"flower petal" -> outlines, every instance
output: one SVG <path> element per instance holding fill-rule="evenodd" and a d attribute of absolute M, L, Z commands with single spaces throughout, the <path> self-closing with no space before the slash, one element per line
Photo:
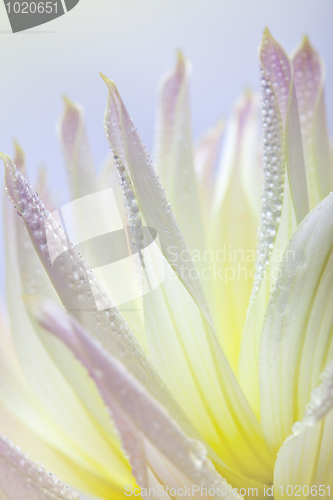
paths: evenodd
<path fill-rule="evenodd" d="M 202 251 L 204 247 L 204 233 L 202 221 L 201 207 L 199 201 L 199 193 L 194 163 L 189 104 L 188 83 L 191 69 L 190 64 L 179 50 L 175 68 L 162 79 L 159 97 L 159 104 L 157 125 L 156 156 L 156 172 L 160 175 L 161 181 L 187 244 L 191 251 L 196 250 Z"/>
<path fill-rule="evenodd" d="M 8 156 L 1 154 L 6 166 L 6 179 L 13 203 L 18 207 L 36 251 L 66 309 L 84 325 L 86 329 L 99 339 L 107 350 L 120 359 L 156 399 L 166 406 L 172 416 L 178 420 L 184 428 L 189 428 L 188 420 L 182 412 L 165 386 L 140 344 L 117 308 L 113 306 L 111 299 L 107 296 L 81 256 L 73 246 L 69 245 L 62 229 L 56 224 L 34 192 L 29 184 L 17 170 Z M 34 229 L 33 223 L 37 214 L 40 225 L 38 231 Z M 80 273 L 80 277 L 74 286 L 72 277 L 74 272 Z M 60 256 L 52 263 L 50 256 L 53 252 Z M 101 307 L 97 308 L 95 297 L 99 296 Z"/>
<path fill-rule="evenodd" d="M 58 125 L 58 132 L 64 156 L 70 182 L 71 193 L 74 200 L 75 199 L 93 193 L 98 190 L 93 162 L 91 157 L 84 125 L 84 119 L 83 108 L 66 97 L 64 99 L 65 105 L 65 109 Z"/>
<path fill-rule="evenodd" d="M 122 181 L 127 184 L 131 182 L 130 189 L 134 188 L 141 212 L 147 224 L 159 231 L 160 226 L 166 227 L 167 237 L 164 231 L 160 232 L 160 237 L 163 251 L 173 268 L 199 305 L 207 318 L 207 306 L 201 302 L 201 295 L 193 294 L 193 285 L 197 286 L 198 280 L 184 279 L 184 271 L 192 269 L 187 250 L 174 220 L 166 208 L 166 201 L 150 163 L 136 131 L 129 117 L 126 109 L 113 82 L 105 78 L 109 91 L 109 97 L 105 123 L 106 133 L 115 152 L 121 173 L 121 176 L 126 168 L 126 178 Z M 248 406 L 226 361 L 214 335 L 208 335 L 209 349 L 218 373 L 219 383 L 230 410 L 236 405 L 238 409 L 235 424 L 241 428 L 246 427 L 249 431 L 250 439 L 260 440 L 260 426 L 249 410 Z M 271 458 L 263 445 L 264 451 L 263 456 L 258 456 L 258 461 L 268 463 Z M 183 270 L 177 264 L 179 258 L 183 259 Z M 237 403 L 235 403 L 235 393 L 237 398 Z M 187 252 L 186 259 L 183 252 Z"/>
<path fill-rule="evenodd" d="M 45 465 L 69 483 L 86 492 L 94 492 L 106 497 L 112 494 L 112 498 L 119 499 L 123 497 L 122 492 L 125 486 L 132 478 L 127 461 L 123 457 L 118 443 L 120 455 L 111 454 L 110 440 L 106 433 L 103 436 L 105 444 L 98 440 L 93 443 L 85 444 L 86 438 L 81 435 L 81 442 L 76 446 L 72 443 L 75 438 L 73 431 L 69 436 L 64 432 L 65 426 L 60 430 L 55 421 L 60 419 L 55 405 L 55 412 L 51 416 L 27 379 L 20 365 L 9 335 L 1 327 L 0 334 L 1 347 L 0 356 L 0 428 L 9 438 L 19 442 L 23 449 L 30 454 L 34 460 L 42 461 Z M 76 417 L 76 425 L 85 423 L 81 418 L 85 413 L 78 414 L 75 410 L 74 402 L 70 400 L 64 401 L 73 412 Z M 98 467 L 98 460 L 92 460 L 94 445 L 98 445 L 98 451 L 104 455 L 102 467 Z M 83 373 L 83 380 L 91 384 L 97 394 L 96 389 L 82 367 L 78 366 Z M 111 459 L 106 457 L 103 451 L 103 446 L 107 446 Z M 43 380 L 50 381 L 48 372 L 43 372 Z M 105 465 L 105 458 L 109 463 L 108 471 L 102 469 Z M 125 464 L 125 478 L 121 468 L 121 461 Z M 67 352 L 66 363 L 68 356 L 68 350 L 63 345 L 62 350 Z M 54 388 L 49 385 L 48 390 L 53 393 Z M 34 357 L 31 362 L 39 364 Z M 67 417 L 62 407 L 63 418 Z M 77 364 L 73 358 L 70 363 Z M 60 385 L 57 390 L 62 391 Z M 93 436 L 97 432 L 93 429 Z"/>
<path fill-rule="evenodd" d="M 195 168 L 199 186 L 199 193 L 201 201 L 201 205 L 203 210 L 204 226 L 204 230 L 207 234 L 208 229 L 209 219 L 213 197 L 214 179 L 215 181 L 214 170 L 216 165 L 221 144 L 222 135 L 225 129 L 225 124 L 224 120 L 220 120 L 202 136 L 195 150 Z"/>
<path fill-rule="evenodd" d="M 329 145 L 327 131 L 324 101 L 324 89 L 325 73 L 324 64 L 320 57 L 311 45 L 307 37 L 304 37 L 302 43 L 295 53 L 292 58 L 299 112 L 300 113 L 303 144 L 310 204 L 311 208 L 321 201 L 332 189 L 332 179 L 329 154 Z"/>
<path fill-rule="evenodd" d="M 126 206 L 126 200 L 124 204 L 124 195 L 119 180 L 116 164 L 112 154 L 109 154 L 102 165 L 99 180 L 100 187 L 102 190 L 111 188 L 116 202 L 117 208 L 121 218 L 124 228 L 127 233 L 131 232 L 131 222 L 130 215 Z M 118 306 L 120 310 L 131 328 L 142 345 L 146 348 L 146 341 L 141 293 L 139 297 Z M 127 273 L 127 284 L 133 276 L 137 274 L 138 268 L 137 263 L 134 258 L 131 266 L 127 259 L 126 267 L 122 272 Z M 104 276 L 104 282 L 110 295 L 114 289 L 115 283 L 109 279 L 105 280 L 105 274 L 102 267 L 100 278 Z M 110 258 L 110 245 L 106 245 L 105 252 L 106 256 L 105 260 L 107 263 Z M 132 250 L 133 246 L 129 240 L 128 245 Z M 105 217 L 105 213 L 101 216 Z M 117 282 L 116 286 L 120 285 Z"/>
<path fill-rule="evenodd" d="M 148 350 L 150 357 L 177 401 L 187 415 L 196 429 L 230 469 L 249 478 L 263 483 L 270 480 L 274 457 L 270 455 L 264 442 L 260 426 L 250 409 L 218 342 L 194 302 L 173 271 L 169 266 L 166 275 L 160 286 L 144 297 Z M 222 472 L 223 476 L 230 481 L 228 472 Z"/>
<path fill-rule="evenodd" d="M 217 329 L 219 341 L 226 356 L 233 369 L 237 374 L 240 342 L 253 281 L 253 271 L 255 260 L 256 236 L 260 203 L 260 172 L 258 122 L 258 97 L 248 90 L 238 100 L 227 129 L 222 160 L 215 177 L 215 186 L 209 230 L 210 238 L 209 245 L 214 257 L 207 265 L 212 264 L 210 285 L 213 291 L 213 316 Z"/>
<path fill-rule="evenodd" d="M 293 201 L 290 190 L 289 170 L 285 171 L 285 166 L 287 154 L 285 150 L 285 135 L 283 119 L 288 120 L 288 92 L 291 75 L 291 68 L 282 49 L 272 38 L 268 31 L 265 30 L 260 56 L 262 62 L 261 75 L 263 138 L 263 162 L 264 170 L 263 193 L 255 277 L 241 343 L 241 348 L 239 362 L 239 375 L 241 386 L 258 418 L 260 414 L 260 406 L 258 368 L 259 342 L 262 325 L 272 285 L 275 281 L 281 257 L 297 225 Z M 284 79 L 280 68 L 287 72 Z"/>
<path fill-rule="evenodd" d="M 56 477 L 47 471 L 41 466 L 33 462 L 17 448 L 7 439 L 0 434 L 0 494 L 2 499 L 4 495 L 6 500 L 39 500 L 43 499 L 70 500 L 79 499 L 78 494 L 71 490 Z"/>
<path fill-rule="evenodd" d="M 122 101 L 114 82 L 103 76 L 109 90 L 107 107 L 105 115 L 105 129 L 107 137 L 121 165 L 125 168 L 127 179 L 134 191 L 139 205 L 140 211 L 147 225 L 157 231 L 163 253 L 181 280 L 192 296 L 211 325 L 212 323 L 202 286 L 199 278 L 192 278 L 193 275 L 197 276 L 196 269 L 193 263 L 188 249 L 170 206 L 165 196 L 147 153 L 127 111 Z"/>
<path fill-rule="evenodd" d="M 329 195 L 325 200 L 315 207 L 297 230 L 286 250 L 280 270 L 280 278 L 275 284 L 267 310 L 261 337 L 259 372 L 261 403 L 261 420 L 267 441 L 272 449 L 276 451 L 290 432 L 293 423 L 302 417 L 312 389 L 319 385 L 319 377 L 328 359 L 332 358 L 333 295 L 333 195 Z"/>
<path fill-rule="evenodd" d="M 32 409 L 29 408 L 29 400 L 23 399 L 24 411 L 20 412 L 21 404 L 6 398 L 6 406 L 44 439 L 49 445 L 54 447 L 68 459 L 85 471 L 86 488 L 104 493 L 114 487 L 116 489 L 130 477 L 127 461 L 122 455 L 119 440 L 105 414 L 103 404 L 96 390 L 80 367 L 64 349 L 63 345 L 42 331 L 39 325 L 34 324 L 29 305 L 23 302 L 22 294 L 37 294 L 54 298 L 55 291 L 51 292 L 48 278 L 30 242 L 24 226 L 11 207 L 6 205 L 7 263 L 8 281 L 7 292 L 7 300 L 14 340 L 21 366 L 29 383 L 29 393 L 33 393 Z M 39 412 L 43 417 L 43 425 L 40 424 L 40 418 L 36 419 L 34 412 Z"/>
<path fill-rule="evenodd" d="M 225 488 L 226 492 L 225 498 L 241 498 L 214 469 L 208 458 L 205 448 L 201 443 L 188 437 L 162 407 L 128 371 L 118 360 L 106 352 L 99 343 L 90 337 L 79 324 L 50 303 L 44 303 L 37 311 L 37 315 L 43 326 L 63 340 L 84 365 L 95 382 L 115 422 L 121 436 L 124 448 L 129 456 L 133 471 L 141 488 L 149 488 L 149 467 L 160 483 L 170 486 L 170 476 L 168 470 L 160 463 L 163 459 L 165 464 L 170 464 L 172 472 L 178 476 L 181 485 L 184 477 L 190 484 L 201 485 L 206 488 L 213 487 Z"/>
<path fill-rule="evenodd" d="M 26 169 L 25 162 L 25 154 L 23 150 L 16 140 L 14 142 L 15 152 L 14 163 L 18 169 L 22 172 L 23 175 L 25 175 L 25 167 Z"/>
<path fill-rule="evenodd" d="M 274 498 L 280 499 L 286 491 L 298 493 L 299 498 L 308 498 L 310 492 L 311 496 L 320 496 L 324 498 L 330 498 L 330 489 L 333 485 L 333 365 L 331 360 L 324 372 L 321 384 L 312 391 L 310 401 L 306 409 L 302 420 L 294 424 L 292 434 L 286 439 L 278 453 L 274 473 Z"/>
<path fill-rule="evenodd" d="M 296 94 L 291 63 L 282 48 L 271 35 L 266 27 L 259 52 L 261 66 L 262 78 L 266 87 L 266 92 L 274 93 L 279 109 L 281 115 L 283 135 L 280 139 L 280 148 L 285 146 L 285 153 L 287 169 L 296 216 L 298 223 L 302 220 L 309 211 L 309 207 L 301 133 Z M 269 123 L 269 116 L 266 121 Z"/>

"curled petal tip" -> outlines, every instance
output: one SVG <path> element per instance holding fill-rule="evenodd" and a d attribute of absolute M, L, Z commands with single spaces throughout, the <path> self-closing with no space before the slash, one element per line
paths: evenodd
<path fill-rule="evenodd" d="M 5 176 L 6 186 L 9 187 L 8 185 L 8 181 L 9 177 L 7 176 L 12 176 L 15 171 L 17 170 L 15 165 L 12 160 L 11 157 L 4 153 L 0 151 L 0 158 L 3 162 L 5 167 Z"/>
<path fill-rule="evenodd" d="M 113 81 L 101 73 L 100 74 L 102 78 L 106 84 L 110 93 L 110 95 L 117 96 L 117 99 L 121 98 L 120 97 L 117 87 L 114 81 Z"/>
<path fill-rule="evenodd" d="M 113 89 L 113 90 L 117 91 L 117 87 L 114 81 L 113 81 L 104 75 L 105 74 L 100 73 L 100 75 L 108 87 Z"/>
<path fill-rule="evenodd" d="M 6 154 L 0 151 L 0 158 L 3 162 L 5 166 L 6 169 L 13 167 L 13 168 L 15 167 L 13 163 L 11 158 Z"/>

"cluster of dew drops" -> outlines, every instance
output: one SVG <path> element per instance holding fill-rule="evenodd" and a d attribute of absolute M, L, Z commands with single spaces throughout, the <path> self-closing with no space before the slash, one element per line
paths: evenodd
<path fill-rule="evenodd" d="M 10 440 L 4 437 L 0 436 L 0 448 L 1 452 L 0 457 L 0 461 L 6 462 L 10 467 L 12 473 L 16 475 L 18 471 L 25 479 L 26 484 L 25 487 L 36 488 L 41 491 L 41 498 L 48 500 L 52 499 L 57 500 L 74 500 L 79 498 L 77 493 L 71 491 L 67 485 L 63 483 L 55 476 L 51 473 L 46 471 L 41 464 L 32 462 L 27 455 L 22 454 L 21 449 L 13 444 Z"/>
<path fill-rule="evenodd" d="M 49 211 L 45 207 L 43 202 L 33 190 L 31 186 L 21 173 L 15 168 L 14 173 L 13 186 L 17 193 L 20 201 L 16 204 L 9 194 L 9 197 L 19 215 L 24 218 L 24 223 L 31 232 L 34 240 L 39 245 L 39 250 L 49 262 L 50 266 L 51 264 L 49 249 L 50 240 L 49 242 L 46 235 L 46 224 L 50 223 L 65 251 L 69 246 L 68 252 L 73 256 L 76 251 L 72 243 L 68 244 L 68 239 L 60 226 L 57 226 L 54 222 Z M 83 294 L 84 289 L 81 272 L 81 280 L 76 288 L 77 294 Z M 87 271 L 88 268 L 84 260 L 79 252 L 76 252 L 80 258 L 80 263 L 83 267 L 83 271 Z M 73 285 L 76 281 L 76 272 L 69 276 L 69 282 Z M 64 262 L 64 257 L 61 256 L 58 258 L 59 264 Z M 74 265 L 73 271 L 79 271 L 78 265 Z M 5 188 L 7 193 L 9 189 Z"/>
<path fill-rule="evenodd" d="M 116 166 L 118 176 L 123 196 L 125 200 L 124 204 L 127 210 L 127 218 L 130 224 L 130 230 L 132 234 L 131 243 L 134 246 L 138 253 L 138 257 L 136 261 L 139 280 L 139 285 L 143 291 L 143 271 L 144 263 L 142 254 L 143 244 L 143 234 L 142 221 L 137 200 L 127 173 L 118 155 L 112 150 L 114 162 Z"/>
<path fill-rule="evenodd" d="M 331 361 L 321 375 L 322 383 L 316 388 L 312 390 L 310 397 L 310 401 L 306 406 L 303 421 L 294 423 L 292 429 L 293 434 L 297 436 L 306 427 L 313 427 L 317 421 L 323 417 L 332 407 L 333 397 L 333 362 Z"/>
<path fill-rule="evenodd" d="M 261 217 L 260 226 L 258 236 L 258 253 L 256 266 L 255 287 L 258 287 L 262 276 L 269 261 L 270 255 L 273 249 L 274 243 L 281 217 L 284 182 L 284 165 L 285 161 L 283 149 L 283 139 L 280 121 L 275 110 L 278 109 L 278 104 L 264 70 L 261 67 L 261 89 L 262 95 L 261 104 L 261 108 L 263 132 L 263 168 L 264 176 Z"/>
<path fill-rule="evenodd" d="M 20 201 L 16 203 L 15 202 L 10 195 L 6 186 L 4 186 L 10 200 L 20 216 L 24 216 L 24 223 L 34 234 L 35 241 L 40 245 L 40 249 L 44 254 L 48 255 L 47 242 L 44 225 L 44 220 L 50 216 L 50 212 L 46 209 L 44 204 L 33 190 L 31 186 L 21 173 L 15 166 L 14 174 L 10 173 L 13 177 L 13 186 L 17 193 Z"/>

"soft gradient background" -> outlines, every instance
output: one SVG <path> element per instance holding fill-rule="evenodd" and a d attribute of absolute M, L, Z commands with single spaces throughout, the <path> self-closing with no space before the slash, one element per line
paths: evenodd
<path fill-rule="evenodd" d="M 61 97 L 64 93 L 84 105 L 92 153 L 98 166 L 108 151 L 102 123 L 107 94 L 105 85 L 98 73 L 102 72 L 115 81 L 148 149 L 152 150 L 157 84 L 162 74 L 173 65 L 176 48 L 181 48 L 193 64 L 191 95 L 194 139 L 221 116 L 228 116 L 232 104 L 244 87 L 258 88 L 258 74 L 257 51 L 263 29 L 267 25 L 276 39 L 290 52 L 299 42 L 303 34 L 307 33 L 314 45 L 325 59 L 327 67 L 326 100 L 331 134 L 333 129 L 333 32 L 332 28 L 333 0 L 83 0 L 69 13 L 52 22 L 22 33 L 12 34 L 3 4 L 0 0 L 0 57 L 1 79 L 0 106 L 0 150 L 13 154 L 12 139 L 17 138 L 26 152 L 30 179 L 35 180 L 39 165 L 48 166 L 50 182 L 60 204 L 68 200 L 62 159 L 55 132 L 55 125 L 63 106 Z M 0 255 L 0 276 L 3 290 L 4 268 L 2 244 Z"/>

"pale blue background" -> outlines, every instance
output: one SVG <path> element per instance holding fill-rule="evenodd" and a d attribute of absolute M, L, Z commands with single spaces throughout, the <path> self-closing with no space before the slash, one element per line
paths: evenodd
<path fill-rule="evenodd" d="M 161 75 L 174 63 L 175 51 L 179 46 L 193 63 L 191 94 L 193 117 L 193 130 L 195 139 L 220 116 L 227 116 L 234 101 L 245 86 L 258 87 L 257 47 L 265 24 L 289 52 L 298 44 L 303 34 L 307 33 L 326 61 L 328 82 L 326 88 L 328 116 L 331 131 L 333 127 L 333 62 L 332 58 L 333 36 L 332 24 L 333 14 L 333 0 L 97 0 L 80 0 L 79 5 L 63 17 L 24 33 L 11 34 L 3 3 L 0 4 L 0 56 L 1 78 L 0 105 L 0 150 L 12 154 L 12 139 L 17 138 L 26 151 L 30 177 L 35 180 L 38 165 L 47 165 L 53 190 L 62 202 L 68 201 L 62 159 L 55 132 L 55 123 L 62 109 L 61 95 L 65 93 L 85 106 L 92 153 L 98 165 L 109 151 L 103 131 L 102 122 L 106 99 L 106 88 L 98 73 L 102 72 L 115 81 L 147 147 L 151 150 L 153 136 L 157 85 Z M 1 247 L 0 262 L 0 276 L 3 283 L 3 252 Z"/>

